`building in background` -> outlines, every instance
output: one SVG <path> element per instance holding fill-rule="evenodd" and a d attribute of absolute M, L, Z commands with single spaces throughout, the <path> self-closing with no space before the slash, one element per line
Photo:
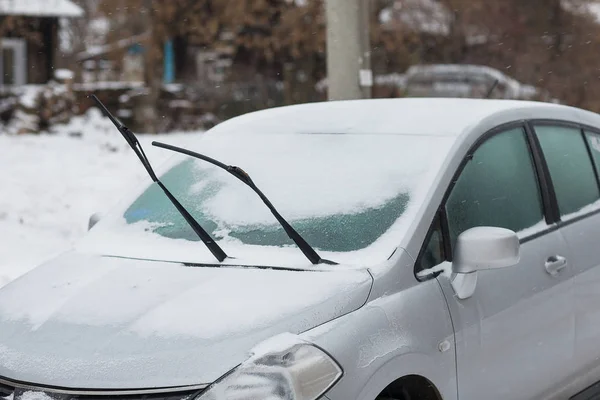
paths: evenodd
<path fill-rule="evenodd" d="M 85 84 L 120 84 L 119 86 L 130 84 L 134 86 L 146 83 L 145 61 L 144 54 L 149 44 L 150 33 L 149 32 L 128 37 L 107 44 L 91 46 L 76 55 L 76 81 Z"/>
<path fill-rule="evenodd" d="M 57 62 L 57 53 L 59 38 L 59 18 L 75 18 L 83 15 L 83 10 L 70 0 L 0 0 L 0 86 L 18 86 L 28 84 L 44 84 L 53 78 Z"/>
<path fill-rule="evenodd" d="M 212 86 L 224 82 L 232 66 L 235 52 L 235 34 L 226 30 L 220 33 L 215 41 L 208 46 L 202 43 L 197 43 L 192 35 L 186 36 L 176 36 L 164 43 L 164 73 L 163 80 L 164 84 L 181 83 L 199 86 Z"/>

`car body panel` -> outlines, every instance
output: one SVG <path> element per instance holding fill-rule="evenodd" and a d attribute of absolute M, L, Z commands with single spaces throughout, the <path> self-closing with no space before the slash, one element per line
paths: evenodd
<path fill-rule="evenodd" d="M 456 172 L 470 149 L 485 133 L 505 124 L 524 122 L 531 119 L 551 119 L 600 127 L 600 116 L 594 113 L 569 107 L 559 106 L 539 107 L 534 103 L 523 102 L 520 108 L 496 112 L 481 120 L 477 123 L 465 128 L 444 163 L 427 196 L 429 200 L 418 212 L 408 233 L 401 238 L 401 248 L 405 250 L 415 259 L 418 255 L 436 213 L 439 208 Z M 539 393 L 540 398 L 563 398 L 567 392 L 571 395 L 586 387 L 582 383 L 577 386 L 576 381 L 580 378 L 565 370 L 561 381 L 552 388 L 547 386 L 545 393 Z M 573 353 L 573 358 L 570 365 L 574 369 L 578 363 L 574 347 L 575 333 L 574 320 L 566 320 L 571 325 L 559 328 L 559 332 L 566 333 L 564 346 L 569 346 Z M 439 276 L 439 280 L 450 303 L 454 295 L 447 276 Z M 566 312 L 565 307 L 570 307 L 574 311 L 573 297 L 567 297 L 559 308 Z M 585 383 L 590 384 L 598 380 L 599 374 L 595 372 L 589 375 Z M 383 295 L 389 288 L 378 290 L 377 281 L 373 289 L 373 296 Z M 462 306 L 455 301 L 452 310 L 453 314 L 457 314 Z M 506 270 L 484 272 L 501 276 L 507 272 Z M 471 339 L 478 343 L 482 338 L 480 334 L 474 333 Z M 551 301 L 545 309 L 546 314 L 553 312 L 553 306 Z M 459 365 L 458 380 L 462 375 L 469 382 L 468 375 L 461 374 Z M 522 398 L 520 393 L 513 393 L 514 398 Z M 487 397 L 490 392 L 485 392 L 479 396 Z M 553 288 L 554 295 L 561 288 Z M 578 273 L 572 270 L 568 273 L 572 275 Z M 575 287 L 569 291 L 574 295 Z M 544 307 L 543 301 L 538 307 Z M 556 321 L 556 316 L 552 316 L 552 320 Z M 480 387 L 478 383 L 474 381 L 475 386 Z M 470 333 L 463 331 L 462 335 Z M 573 328 L 570 332 L 564 331 Z M 459 326 L 454 327 L 460 331 Z M 489 363 L 493 360 L 490 356 Z M 505 290 L 511 290 L 506 286 Z"/>
<path fill-rule="evenodd" d="M 402 376 L 419 375 L 427 378 L 434 384 L 445 400 L 453 400 L 457 398 L 453 336 L 452 324 L 445 299 L 437 280 L 417 284 L 411 270 L 413 259 L 402 251 L 395 255 L 389 264 L 373 270 L 375 285 L 387 288 L 387 295 L 371 297 L 365 306 L 332 322 L 307 332 L 302 336 L 328 351 L 344 367 L 344 377 L 326 395 L 331 400 L 346 399 L 373 400 L 391 383 Z M 400 265 L 407 268 L 394 268 Z"/>
<path fill-rule="evenodd" d="M 600 302 L 600 248 L 597 243 L 600 236 L 600 213 L 580 220 L 560 225 L 560 229 L 568 244 L 571 256 L 568 261 L 575 274 L 574 283 L 574 295 L 575 335 L 576 341 L 575 352 L 577 375 L 579 379 L 575 388 L 582 390 L 597 382 L 600 376 L 600 348 L 598 344 L 600 337 L 600 310 L 598 306 Z"/>
<path fill-rule="evenodd" d="M 490 392 L 504 399 L 540 399 L 546 393 L 554 393 L 563 399 L 566 394 L 557 392 L 573 379 L 575 338 L 574 328 L 575 317 L 572 299 L 573 291 L 572 268 L 564 269 L 554 278 L 545 271 L 545 261 L 550 256 L 558 254 L 569 257 L 566 243 L 557 229 L 540 237 L 522 244 L 520 252 L 521 260 L 516 266 L 502 269 L 478 272 L 476 291 L 472 297 L 462 300 L 457 298 L 446 276 L 438 277 L 448 301 L 456 333 L 456 348 L 460 398 L 468 400 L 485 398 Z"/>
<path fill-rule="evenodd" d="M 5 287 L 0 293 L 0 376 L 13 380 L 66 388 L 109 389 L 167 387 L 210 383 L 244 360 L 253 346 L 265 339 L 283 332 L 300 333 L 359 308 L 366 300 L 372 284 L 371 276 L 365 270 L 316 272 L 312 271 L 289 271 L 268 269 L 187 267 L 179 264 L 108 258 L 71 253 L 58 258 Z"/>

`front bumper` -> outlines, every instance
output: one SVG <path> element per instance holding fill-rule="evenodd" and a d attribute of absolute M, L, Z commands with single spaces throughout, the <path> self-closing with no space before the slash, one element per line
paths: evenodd
<path fill-rule="evenodd" d="M 201 392 L 209 386 L 207 385 L 199 385 L 178 387 L 162 388 L 141 389 L 103 390 L 96 389 L 92 390 L 50 387 L 45 387 L 30 383 L 16 382 L 6 379 L 0 377 L 0 400 L 187 400 L 193 395 Z"/>

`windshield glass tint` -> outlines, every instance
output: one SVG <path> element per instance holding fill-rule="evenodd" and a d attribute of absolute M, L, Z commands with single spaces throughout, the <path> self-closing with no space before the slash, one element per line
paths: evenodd
<path fill-rule="evenodd" d="M 352 252 L 372 245 L 406 214 L 420 191 L 427 189 L 427 177 L 440 162 L 452 142 L 450 138 L 426 136 L 323 134 L 209 135 L 205 136 L 193 150 L 246 170 L 279 211 L 314 248 L 329 252 Z M 195 218 L 225 249 L 237 245 L 250 245 L 284 247 L 294 245 L 268 209 L 250 188 L 225 171 L 203 161 L 177 155 L 161 177 L 162 181 Z M 118 216 L 130 233 L 132 228 L 167 239 L 200 241 L 195 234 L 156 184 L 151 184 Z"/>

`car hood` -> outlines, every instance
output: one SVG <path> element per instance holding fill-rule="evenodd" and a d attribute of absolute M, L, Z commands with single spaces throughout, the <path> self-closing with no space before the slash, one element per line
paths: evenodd
<path fill-rule="evenodd" d="M 366 301 L 372 282 L 370 274 L 365 270 L 298 271 L 242 267 L 193 267 L 173 263 L 124 259 L 68 253 L 38 268 L 0 290 L 0 377 L 38 385 L 80 389 L 127 389 L 186 386 L 213 382 L 245 359 L 253 345 L 283 332 L 300 333 L 357 309 Z"/>

